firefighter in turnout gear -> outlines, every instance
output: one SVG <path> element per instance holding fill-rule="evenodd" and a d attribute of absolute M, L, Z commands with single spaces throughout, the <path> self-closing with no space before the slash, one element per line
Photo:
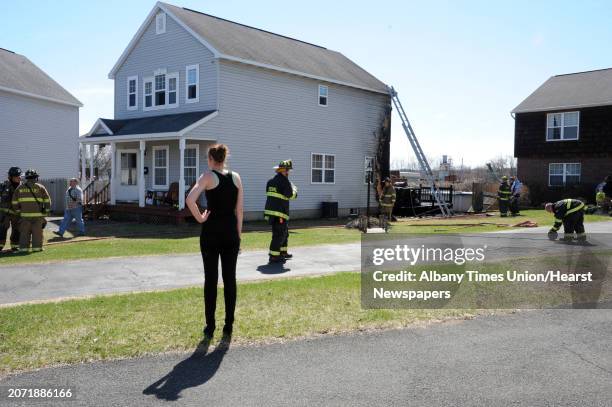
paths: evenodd
<path fill-rule="evenodd" d="M 22 252 L 28 252 L 31 241 L 32 252 L 38 252 L 43 250 L 43 230 L 46 225 L 45 217 L 49 214 L 51 206 L 51 202 L 49 194 L 43 185 L 37 182 L 39 176 L 36 170 L 28 169 L 25 174 L 26 181 L 15 190 L 12 203 L 14 208 L 21 217 L 19 251 Z"/>
<path fill-rule="evenodd" d="M 22 173 L 20 168 L 16 167 L 11 167 L 8 172 L 8 178 L 4 183 L 0 184 L 0 253 L 6 244 L 6 240 L 9 228 L 11 229 L 10 242 L 10 247 L 12 251 L 17 251 L 19 247 L 19 228 L 20 218 L 14 209 L 12 203 L 14 193 L 21 183 L 21 177 Z"/>
<path fill-rule="evenodd" d="M 564 199 L 553 203 L 547 203 L 545 206 L 546 211 L 554 214 L 555 219 L 554 224 L 548 233 L 549 239 L 554 240 L 558 237 L 558 231 L 562 224 L 564 229 L 564 236 L 563 240 L 567 241 L 571 241 L 575 231 L 578 242 L 586 242 L 586 236 L 584 226 L 584 215 L 585 205 L 582 201 L 575 199 Z"/>
<path fill-rule="evenodd" d="M 293 256 L 288 253 L 288 227 L 287 223 L 289 219 L 289 200 L 297 199 L 297 187 L 288 180 L 289 171 L 293 169 L 291 160 L 280 161 L 278 166 L 274 167 L 276 174 L 273 178 L 268 181 L 266 187 L 266 201 L 264 215 L 272 227 L 272 238 L 269 251 L 269 259 L 270 263 L 274 263 L 283 262 Z"/>
<path fill-rule="evenodd" d="M 498 198 L 500 214 L 501 217 L 506 217 L 509 207 L 509 202 L 511 193 L 511 189 L 508 183 L 508 177 L 503 175 L 498 191 Z"/>
<path fill-rule="evenodd" d="M 384 179 L 382 191 L 380 193 L 380 202 L 381 210 L 384 216 L 390 221 L 392 220 L 392 214 L 396 199 L 396 192 L 393 186 L 389 177 Z"/>

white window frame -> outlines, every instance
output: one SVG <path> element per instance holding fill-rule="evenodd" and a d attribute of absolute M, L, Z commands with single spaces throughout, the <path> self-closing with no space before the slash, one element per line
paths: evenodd
<path fill-rule="evenodd" d="M 178 107 L 179 103 L 179 74 L 177 71 L 176 73 L 166 74 L 166 104 L 167 108 L 171 108 Z M 176 94 L 175 103 L 171 104 L 169 103 L 170 87 L 170 80 L 175 78 L 176 82 L 175 91 L 174 91 Z"/>
<path fill-rule="evenodd" d="M 367 185 L 368 183 L 366 179 L 366 174 L 367 172 L 365 166 L 365 161 L 370 160 L 373 164 L 374 158 L 375 157 L 369 156 L 365 156 L 364 159 L 364 173 L 363 175 L 364 185 Z M 372 184 L 373 186 L 373 181 Z"/>
<path fill-rule="evenodd" d="M 185 71 L 185 103 L 195 103 L 199 102 L 200 79 L 199 74 L 199 64 L 195 64 L 186 66 Z M 192 99 L 189 99 L 189 70 L 193 69 L 197 70 L 196 71 L 196 97 Z"/>
<path fill-rule="evenodd" d="M 138 76 L 129 76 L 127 79 L 127 87 L 126 91 L 127 95 L 126 106 L 127 106 L 127 110 L 137 110 L 138 108 L 138 97 L 137 99 L 138 91 Z M 134 92 L 130 92 L 130 83 L 131 81 L 135 81 L 135 90 Z M 135 104 L 134 106 L 130 106 L 130 97 L 133 93 L 134 95 L 135 100 Z"/>
<path fill-rule="evenodd" d="M 327 107 L 329 104 L 329 87 L 326 85 L 319 84 L 318 87 L 318 94 L 317 101 L 319 106 L 323 107 Z M 322 88 L 326 89 L 326 95 L 322 95 L 321 92 Z M 321 97 L 324 97 L 326 102 L 325 104 L 321 104 Z"/>
<path fill-rule="evenodd" d="M 548 174 L 548 187 L 563 187 L 567 185 L 567 181 L 568 171 L 567 169 L 569 165 L 578 165 L 579 170 L 579 174 L 568 174 L 574 176 L 578 176 L 578 182 L 575 183 L 580 185 L 581 181 L 581 177 L 582 173 L 581 163 L 549 163 Z M 551 184 L 551 169 L 552 165 L 562 165 L 563 171 L 562 175 L 563 177 L 563 185 L 556 185 Z M 560 176 L 562 174 L 553 174 L 556 176 Z"/>
<path fill-rule="evenodd" d="M 546 118 L 546 132 L 545 136 L 547 142 L 572 141 L 577 141 L 580 137 L 580 111 L 568 111 L 566 112 L 559 112 L 547 113 Z M 564 134 L 565 126 L 565 114 L 571 114 L 576 112 L 577 116 L 577 124 L 576 126 L 577 130 L 576 138 L 565 138 L 565 132 Z M 549 127 L 549 117 L 560 114 L 562 118 L 561 121 L 561 126 Z M 560 139 L 555 139 L 549 138 L 549 128 L 560 128 L 561 132 L 561 136 Z M 566 126 L 569 127 L 575 127 L 573 126 Z"/>
<path fill-rule="evenodd" d="M 169 167 L 170 162 L 169 149 L 169 145 L 162 145 L 158 146 L 152 146 L 152 166 L 153 170 L 152 175 L 152 183 L 153 189 L 169 189 Z M 164 167 L 160 166 L 156 166 L 155 155 L 156 151 L 166 151 L 166 166 Z M 165 184 L 156 184 L 156 169 L 166 168 L 166 180 Z"/>
<path fill-rule="evenodd" d="M 166 32 L 166 14 L 162 12 L 161 12 L 156 15 L 155 23 L 156 33 L 157 34 L 162 34 Z M 160 21 L 161 23 L 161 28 L 160 25 Z"/>
<path fill-rule="evenodd" d="M 199 144 L 190 144 L 185 146 L 185 150 L 190 149 L 195 149 L 196 151 L 196 167 L 195 165 L 196 173 L 196 181 L 197 183 L 200 164 L 200 155 Z M 183 177 L 185 181 L 185 185 L 187 189 L 191 186 L 187 182 L 187 180 L 185 174 L 185 169 L 190 168 L 194 168 L 192 167 L 187 167 L 183 161 Z"/>
<path fill-rule="evenodd" d="M 143 95 L 143 110 L 146 111 L 150 110 L 154 110 L 154 104 L 153 93 L 154 81 L 153 77 L 149 77 L 147 78 L 143 78 L 143 89 L 142 87 Z M 151 94 L 149 95 L 146 94 L 146 85 L 147 83 L 151 83 Z M 146 104 L 146 96 L 151 96 L 151 106 L 147 107 Z"/>
<path fill-rule="evenodd" d="M 332 154 L 320 153 L 312 152 L 310 161 L 311 167 L 310 176 L 311 174 L 311 184 L 320 185 L 334 185 L 336 180 L 336 155 Z M 334 166 L 333 170 L 334 174 L 334 182 L 325 182 L 325 170 L 329 170 L 326 166 L 326 157 L 330 157 L 334 157 Z M 322 168 L 317 168 L 313 167 L 313 155 L 318 155 L 322 156 Z M 322 181 L 320 182 L 314 181 L 312 175 L 312 170 L 322 170 Z"/>

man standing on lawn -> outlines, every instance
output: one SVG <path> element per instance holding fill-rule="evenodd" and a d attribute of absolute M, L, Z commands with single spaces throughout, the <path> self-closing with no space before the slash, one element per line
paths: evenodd
<path fill-rule="evenodd" d="M 517 216 L 520 214 L 519 205 L 520 196 L 522 189 L 522 184 L 516 176 L 510 176 L 510 188 L 511 192 L 510 203 L 510 211 L 512 216 Z"/>
<path fill-rule="evenodd" d="M 297 199 L 297 187 L 288 180 L 289 172 L 292 168 L 292 160 L 284 160 L 274 167 L 276 175 L 267 182 L 266 191 L 266 201 L 264 215 L 272 227 L 272 237 L 269 252 L 269 263 L 275 263 L 283 262 L 292 257 L 288 252 L 288 238 L 289 200 Z"/>
<path fill-rule="evenodd" d="M 79 236 L 85 236 L 85 228 L 83 218 L 83 192 L 78 184 L 78 180 L 75 178 L 70 179 L 70 185 L 66 192 L 65 199 L 65 206 L 64 217 L 58 231 L 53 232 L 58 236 L 63 238 L 63 235 L 71 223 L 73 219 L 76 221 L 79 232 Z"/>
<path fill-rule="evenodd" d="M 498 198 L 500 214 L 501 217 L 506 217 L 508 212 L 509 200 L 511 192 L 510 187 L 508 183 L 508 177 L 503 175 L 498 191 Z"/>
<path fill-rule="evenodd" d="M 45 217 L 49 215 L 51 206 L 51 202 L 50 197 L 45 187 L 41 184 L 37 182 L 39 177 L 37 171 L 33 169 L 28 169 L 25 174 L 26 182 L 22 184 L 15 190 L 12 203 L 15 210 L 21 217 L 20 228 L 20 237 L 19 252 L 28 252 L 31 243 L 33 252 L 39 252 L 43 250 L 43 230 L 47 223 Z"/>
<path fill-rule="evenodd" d="M 10 244 L 12 251 L 18 251 L 19 247 L 19 229 L 20 217 L 14 209 L 12 203 L 14 193 L 21 183 L 21 169 L 17 167 L 11 167 L 8 172 L 8 179 L 4 183 L 0 184 L 0 253 L 6 244 L 6 240 L 9 228 L 11 229 Z"/>

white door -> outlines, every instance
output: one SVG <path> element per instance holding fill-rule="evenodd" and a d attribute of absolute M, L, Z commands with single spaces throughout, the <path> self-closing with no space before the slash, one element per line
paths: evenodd
<path fill-rule="evenodd" d="M 138 169 L 140 163 L 138 150 L 134 149 L 118 149 L 117 152 L 117 170 L 118 172 L 116 178 L 119 184 L 115 187 L 116 199 L 118 201 L 138 202 L 138 198 L 139 190 L 138 191 L 139 173 Z"/>

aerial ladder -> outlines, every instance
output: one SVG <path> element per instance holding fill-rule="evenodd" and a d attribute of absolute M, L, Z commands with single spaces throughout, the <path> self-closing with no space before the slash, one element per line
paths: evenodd
<path fill-rule="evenodd" d="M 400 101 L 398 97 L 398 94 L 392 86 L 388 86 L 387 89 L 396 110 L 402 122 L 402 126 L 413 149 L 419 164 L 421 170 L 425 175 L 431 186 L 431 193 L 434 198 L 436 203 L 440 210 L 443 217 L 449 217 L 453 215 L 453 212 L 444 199 L 442 199 L 440 191 L 435 182 L 435 179 L 432 170 L 422 149 Z"/>

